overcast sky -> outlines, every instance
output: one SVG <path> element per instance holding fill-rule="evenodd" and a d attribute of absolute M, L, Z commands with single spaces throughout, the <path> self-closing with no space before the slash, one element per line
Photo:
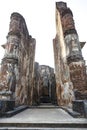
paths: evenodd
<path fill-rule="evenodd" d="M 11 13 L 16 12 L 20 13 L 25 19 L 29 32 L 30 35 L 36 39 L 36 51 L 35 60 L 41 64 L 48 65 L 53 67 L 54 65 L 53 46 L 52 40 L 55 36 L 56 35 L 55 16 L 55 0 L 1 0 L 0 3 L 0 45 L 5 44 L 6 42 L 6 38 L 9 28 L 10 17 Z M 64 0 L 64 2 L 67 2 L 68 7 L 70 7 L 73 13 L 74 17 L 75 25 L 79 36 L 79 40 L 82 41 L 87 41 L 87 0 Z M 87 60 L 87 45 L 85 45 L 82 52 L 85 60 Z M 4 48 L 3 50 L 1 46 L 0 49 L 0 61 L 3 57 L 4 53 Z M 56 0 L 58 1 L 60 0 Z"/>

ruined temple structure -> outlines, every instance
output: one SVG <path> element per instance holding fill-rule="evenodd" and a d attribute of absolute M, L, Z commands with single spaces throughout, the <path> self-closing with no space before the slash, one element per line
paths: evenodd
<path fill-rule="evenodd" d="M 86 99 L 87 97 L 85 92 L 87 92 L 86 68 L 84 58 L 83 60 L 81 49 L 84 46 L 85 42 L 79 42 L 79 38 L 75 27 L 73 16 L 73 14 L 70 8 L 68 8 L 66 3 L 64 2 L 56 2 L 56 36 L 54 40 L 53 38 L 54 57 L 55 63 L 55 69 L 56 83 L 57 101 L 58 101 L 60 105 L 70 105 L 73 100 L 78 99 Z"/>
<path fill-rule="evenodd" d="M 85 42 L 79 42 L 77 31 L 76 31 L 72 12 L 65 2 L 56 2 L 56 36 L 53 40 L 54 57 L 55 65 L 55 74 L 53 68 L 45 65 L 39 65 L 39 63 L 35 61 L 35 53 L 36 39 L 32 38 L 28 31 L 25 20 L 21 14 L 17 13 L 12 13 L 11 16 L 10 20 L 9 31 L 7 36 L 7 40 L 6 44 L 1 45 L 5 49 L 5 53 L 1 63 L 0 78 L 0 100 L 14 100 L 15 102 L 15 106 L 26 105 L 30 106 L 34 105 L 38 105 L 42 103 L 50 103 L 62 106 L 72 107 L 72 101 L 80 99 L 87 99 L 87 90 L 86 69 L 85 62 L 82 55 L 81 48 L 84 46 Z"/>
<path fill-rule="evenodd" d="M 23 16 L 18 13 L 12 13 L 11 18 L 10 24 L 9 26 L 9 30 L 7 38 L 7 43 L 1 46 L 5 49 L 5 53 L 1 64 L 0 87 L 1 91 L 0 95 L 2 95 L 1 98 L 8 98 L 6 97 L 10 96 L 10 101 L 11 99 L 15 100 L 15 104 L 16 106 L 23 105 L 29 105 L 29 106 L 33 105 L 37 105 L 41 103 L 46 103 L 46 102 L 55 104 L 56 100 L 56 87 L 54 69 L 48 66 L 40 66 L 39 63 L 35 62 L 35 50 L 36 40 L 30 36 L 24 19 Z"/>
<path fill-rule="evenodd" d="M 7 90 L 11 92 L 15 99 L 16 105 L 27 104 L 31 105 L 32 104 L 32 100 L 33 96 L 32 94 L 33 88 L 32 90 L 33 85 L 34 69 L 35 50 L 35 48 L 36 40 L 30 36 L 24 19 L 19 13 L 12 13 L 11 18 L 10 24 L 9 27 L 9 31 L 7 37 L 7 43 L 3 45 L 1 46 L 3 46 L 5 50 L 5 54 L 3 60 L 2 58 L 1 73 L 1 80 L 5 83 L 2 85 L 2 89 L 5 85 L 6 88 L 5 89 L 7 92 Z"/>
<path fill-rule="evenodd" d="M 56 83 L 55 78 L 54 69 L 48 66 L 44 65 L 39 65 L 39 63 L 35 62 L 35 66 L 34 77 L 34 90 L 33 88 L 34 92 L 33 90 L 34 94 L 33 96 L 34 98 L 33 102 L 34 104 L 38 103 L 36 104 L 45 103 L 51 103 L 56 104 Z"/>

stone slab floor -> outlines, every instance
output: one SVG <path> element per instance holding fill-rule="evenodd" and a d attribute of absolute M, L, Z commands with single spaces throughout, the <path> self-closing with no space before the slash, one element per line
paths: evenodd
<path fill-rule="evenodd" d="M 7 118 L 0 118 L 0 125 L 0 129 L 9 127 L 10 125 L 8 124 L 11 124 L 11 126 L 12 128 L 10 129 L 15 129 L 16 126 L 12 124 L 29 124 L 31 125 L 28 127 L 31 127 L 35 125 L 33 124 L 49 124 L 50 127 L 50 124 L 56 124 L 54 125 L 63 124 L 87 124 L 87 119 L 83 118 L 74 118 L 68 114 L 68 113 L 63 110 L 59 108 L 54 108 L 56 109 L 52 108 L 50 109 L 48 108 L 44 109 L 34 108 L 29 108 L 31 109 L 26 109 L 26 110 L 20 113 L 15 115 L 15 116 Z M 75 128 L 77 129 L 71 128 L 49 128 L 47 125 L 48 129 L 47 127 L 46 130 L 82 130 L 82 128 Z M 33 128 L 32 129 L 34 130 L 34 129 L 36 130 L 36 128 L 38 125 Z M 87 130 L 87 128 L 83 128 L 83 130 Z M 39 128 L 37 128 L 37 130 L 40 130 L 40 129 L 40 125 Z M 46 129 L 45 128 L 45 125 L 44 128 L 45 129 L 41 128 L 41 129 L 42 130 Z M 22 126 L 21 130 L 24 127 Z M 17 127 L 21 127 L 21 126 L 17 126 Z M 4 127 L 1 128 L 1 126 L 2 126 Z M 29 129 L 30 129 L 32 128 L 28 128 Z M 6 125 L 7 123 L 7 127 Z M 26 128 L 27 130 L 27 126 Z"/>

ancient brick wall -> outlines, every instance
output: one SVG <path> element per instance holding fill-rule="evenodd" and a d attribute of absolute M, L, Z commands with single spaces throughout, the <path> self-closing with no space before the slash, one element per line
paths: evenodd
<path fill-rule="evenodd" d="M 69 68 L 67 63 L 66 52 L 66 45 L 64 39 L 64 35 L 62 26 L 61 15 L 60 16 L 61 12 L 58 12 L 61 10 L 57 7 L 59 6 L 57 1 L 56 6 L 56 34 L 57 32 L 56 37 L 53 42 L 54 42 L 54 54 L 55 68 L 56 84 L 57 101 L 57 103 L 60 105 L 67 106 L 71 106 L 73 98 L 74 98 L 73 91 L 73 85 L 71 81 L 70 80 L 70 75 Z M 65 5 L 63 7 L 63 5 L 62 3 L 63 8 Z"/>
<path fill-rule="evenodd" d="M 35 48 L 36 40 L 30 36 L 27 28 L 25 20 L 22 15 L 21 15 L 18 13 L 12 13 L 9 28 L 9 32 L 7 38 L 7 43 L 4 45 L 3 46 L 5 49 L 5 54 L 2 63 L 2 69 L 5 65 L 7 66 L 6 71 L 8 71 L 8 65 L 9 67 L 11 66 L 15 76 L 16 76 L 15 93 L 15 99 L 16 105 L 26 104 L 28 105 L 32 105 L 33 92 L 33 88 L 34 70 L 34 66 L 35 52 Z M 8 87 L 9 89 L 9 85 L 7 85 Z M 10 75 L 10 72 L 9 73 Z M 6 77 L 6 74 L 5 75 Z"/>
<path fill-rule="evenodd" d="M 83 92 L 87 89 L 86 72 L 85 63 L 83 58 L 82 56 L 81 47 L 81 43 L 79 42 L 79 38 L 77 32 L 75 28 L 75 22 L 74 24 L 73 14 L 70 8 L 68 8 L 66 3 L 62 2 L 57 2 L 56 5 L 56 7 L 59 12 L 61 19 L 61 21 L 63 32 L 66 51 L 67 65 L 69 66 L 70 74 L 70 78 L 73 84 L 74 89 L 81 92 L 81 93 L 85 93 Z"/>
<path fill-rule="evenodd" d="M 87 91 L 87 82 L 86 71 L 86 67 L 84 65 L 84 61 L 83 63 L 79 61 L 80 62 L 74 63 L 69 64 L 70 72 L 70 77 L 73 83 L 74 89 L 76 91 L 78 91 L 82 93 L 82 94 L 86 93 L 84 92 Z"/>
<path fill-rule="evenodd" d="M 14 13 L 11 16 L 10 28 L 9 30 L 14 33 L 19 33 L 20 35 L 20 39 L 18 54 L 18 64 L 19 76 L 18 87 L 16 87 L 16 100 L 18 104 L 27 104 L 32 105 L 33 91 L 33 86 L 34 70 L 34 66 L 35 50 L 35 44 L 36 42 L 34 38 L 33 38 L 29 35 L 27 27 L 24 19 L 20 14 Z"/>
<path fill-rule="evenodd" d="M 67 8 L 67 3 L 63 2 L 56 2 L 56 8 L 59 10 L 61 18 L 62 25 L 64 36 L 71 33 L 74 34 L 72 33 L 77 33 L 75 27 L 73 16 L 73 14 L 70 8 L 68 6 Z"/>

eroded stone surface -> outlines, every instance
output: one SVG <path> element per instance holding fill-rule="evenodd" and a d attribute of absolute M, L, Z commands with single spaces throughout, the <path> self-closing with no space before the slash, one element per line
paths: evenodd
<path fill-rule="evenodd" d="M 70 34 L 77 33 L 75 27 L 73 16 L 73 14 L 70 8 L 68 8 L 66 3 L 62 2 L 56 2 L 56 6 L 57 10 L 59 10 L 61 18 L 62 25 L 63 29 L 64 36 L 67 36 L 65 35 Z"/>
<path fill-rule="evenodd" d="M 24 18 L 18 13 L 13 13 L 11 16 L 10 24 L 9 28 L 9 32 L 7 38 L 7 43 L 4 45 L 3 46 L 5 49 L 5 53 L 4 57 L 2 61 L 1 72 L 1 79 L 2 87 L 5 86 L 4 90 L 7 86 L 7 90 L 12 91 L 13 94 L 16 101 L 16 105 L 27 104 L 29 105 L 32 104 L 32 96 L 33 86 L 34 70 L 34 66 L 35 48 L 35 43 L 36 43 L 35 39 L 30 36 L 28 32 L 28 31 Z M 3 70 L 4 68 L 4 72 Z"/>
<path fill-rule="evenodd" d="M 63 32 L 61 19 L 60 14 L 60 13 L 57 7 L 56 8 L 56 34 L 57 32 L 56 37 L 53 41 L 54 51 L 55 68 L 56 84 L 57 101 L 57 102 L 59 105 L 70 106 L 71 106 L 72 102 L 72 101 L 74 98 L 73 89 L 73 85 L 70 80 L 70 75 L 69 68 L 67 63 L 66 50 L 66 44 L 65 44 Z"/>
<path fill-rule="evenodd" d="M 82 56 L 81 47 L 82 49 L 83 45 L 79 40 L 77 32 L 75 28 L 74 20 L 73 18 L 73 14 L 70 8 L 68 8 L 66 3 L 64 2 L 56 2 L 56 36 L 54 40 L 53 41 L 54 55 L 55 67 L 55 72 L 54 74 L 54 69 L 48 66 L 42 65 L 38 65 L 40 64 L 35 62 L 35 52 L 36 40 L 30 36 L 27 27 L 25 20 L 21 14 L 17 13 L 12 13 L 9 27 L 9 31 L 7 37 L 7 43 L 1 46 L 5 49 L 5 53 L 1 64 L 0 77 L 0 99 L 5 98 L 7 93 L 11 93 L 13 95 L 9 98 L 11 98 L 15 99 L 16 106 L 23 105 L 23 104 L 30 105 L 38 105 L 39 103 L 48 102 L 55 103 L 57 99 L 57 104 L 63 106 L 72 106 L 72 102 L 75 98 L 77 99 L 87 99 L 87 77 L 85 64 L 84 60 Z M 4 96 L 1 94 L 5 94 Z M 74 96 L 75 93 L 75 97 Z"/>
<path fill-rule="evenodd" d="M 60 105 L 67 105 L 71 104 L 74 99 L 75 99 L 74 96 L 73 90 L 75 93 L 75 91 L 79 92 L 81 96 L 85 98 L 82 99 L 85 99 L 86 97 L 83 91 L 87 90 L 87 85 L 86 77 L 87 79 L 86 73 L 86 69 L 84 60 L 82 56 L 81 47 L 81 45 L 79 41 L 78 35 L 76 31 L 74 22 L 73 15 L 72 11 L 68 8 L 66 3 L 62 2 L 56 2 L 56 38 L 53 40 L 54 52 L 55 67 L 56 83 L 57 98 L 58 100 Z M 78 99 L 80 98 L 75 97 Z M 85 96 L 82 96 L 83 95 Z"/>

